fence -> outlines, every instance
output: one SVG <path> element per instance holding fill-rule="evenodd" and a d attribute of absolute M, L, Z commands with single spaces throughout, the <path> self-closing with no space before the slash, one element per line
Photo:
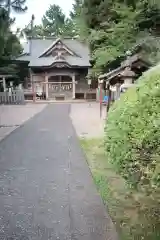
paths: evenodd
<path fill-rule="evenodd" d="M 14 90 L 11 92 L 0 92 L 0 104 L 23 104 L 25 103 L 24 96 L 24 92 L 21 90 Z"/>

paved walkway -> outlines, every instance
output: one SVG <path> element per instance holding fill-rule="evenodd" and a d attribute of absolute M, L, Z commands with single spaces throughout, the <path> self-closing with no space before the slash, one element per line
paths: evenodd
<path fill-rule="evenodd" d="M 69 110 L 70 106 L 66 104 L 55 104 L 47 106 L 44 110 L 14 132 L 0 143 L 0 240 L 57 240 L 117 240 L 116 234 L 112 223 L 93 184 L 91 176 L 69 117 Z"/>
<path fill-rule="evenodd" d="M 25 123 L 28 119 L 32 118 L 33 116 L 41 111 L 45 108 L 46 104 L 28 104 L 24 105 L 0 105 L 0 141 L 3 139 L 18 127 Z"/>

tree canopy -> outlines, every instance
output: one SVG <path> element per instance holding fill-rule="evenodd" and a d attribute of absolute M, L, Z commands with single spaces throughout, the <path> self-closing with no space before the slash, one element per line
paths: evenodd
<path fill-rule="evenodd" d="M 85 40 L 90 46 L 93 69 L 93 73 L 99 74 L 100 72 L 104 72 L 109 65 L 114 61 L 117 65 L 122 56 L 124 56 L 127 50 L 133 49 L 138 45 L 143 46 L 143 54 L 154 63 L 159 59 L 160 39 L 159 33 L 160 25 L 160 5 L 158 1 L 134 0 L 79 0 L 74 0 L 73 7 L 70 13 L 70 17 L 66 17 L 61 8 L 56 4 L 51 5 L 42 18 L 42 24 L 38 26 L 34 26 L 34 36 L 63 36 L 78 37 L 82 40 Z"/>
<path fill-rule="evenodd" d="M 24 29 L 27 35 L 35 37 L 41 37 L 48 36 L 46 37 L 55 36 L 68 36 L 73 37 L 75 34 L 75 28 L 73 20 L 74 19 L 68 18 L 66 16 L 59 5 L 53 4 L 54 5 L 50 5 L 48 9 L 45 13 L 42 18 L 41 24 L 39 25 L 34 25 L 32 30 L 30 23 L 27 27 L 26 25 L 25 29 Z"/>
<path fill-rule="evenodd" d="M 4 8 L 0 8 L 0 56 L 1 58 L 4 57 L 10 58 L 16 56 L 20 53 L 21 47 L 19 42 L 15 34 L 13 34 L 10 28 L 12 23 L 13 23 L 11 19 L 8 16 L 7 12 Z"/>
<path fill-rule="evenodd" d="M 126 51 L 137 48 L 137 46 L 142 46 L 139 49 L 143 50 L 142 54 L 152 62 L 155 63 L 159 61 L 160 43 L 160 4 L 158 0 L 154 1 L 150 0 L 79 0 L 74 0 L 73 7 L 68 18 L 59 6 L 54 4 L 49 7 L 42 19 L 42 24 L 33 26 L 32 36 L 62 36 L 77 37 L 86 42 L 90 46 L 91 55 L 92 71 L 94 75 L 105 71 L 112 66 L 112 68 L 117 67 L 120 63 L 121 59 L 125 57 Z M 31 35 L 31 29 L 29 27 L 25 29 L 28 35 Z"/>
<path fill-rule="evenodd" d="M 45 13 L 42 18 L 41 24 L 37 25 L 34 25 L 32 31 L 31 30 L 31 25 L 26 26 L 25 29 L 24 29 L 27 35 L 36 37 L 51 36 L 60 36 L 75 37 L 75 36 L 83 38 L 84 34 L 81 28 L 85 29 L 85 23 L 84 23 L 81 10 L 82 10 L 82 0 L 76 0 L 74 4 L 73 3 L 73 8 L 71 12 L 69 17 L 66 16 L 59 5 L 54 4 L 49 6 L 48 10 Z"/>
<path fill-rule="evenodd" d="M 9 17 L 9 13 L 6 7 L 1 6 L 0 9 L 0 74 L 6 74 L 13 75 L 16 83 L 17 82 L 18 84 L 17 80 L 22 74 L 19 64 L 17 65 L 15 61 L 13 63 L 13 59 L 14 59 L 20 54 L 22 49 L 19 41 L 16 35 L 11 31 L 11 27 L 14 21 L 14 20 Z M 14 1 L 10 2 L 13 3 L 13 2 Z"/>
<path fill-rule="evenodd" d="M 27 10 L 26 1 L 27 0 L 0 0 L 0 6 L 6 9 L 7 10 L 9 17 L 10 15 L 11 10 L 12 10 L 19 13 L 20 12 L 25 12 Z"/>
<path fill-rule="evenodd" d="M 48 9 L 43 17 L 42 21 L 42 25 L 43 25 L 45 31 L 50 35 L 55 35 L 57 36 L 62 34 L 66 19 L 64 12 L 63 14 L 61 7 L 57 5 L 50 5 L 49 9 Z"/>
<path fill-rule="evenodd" d="M 143 45 L 147 49 L 149 47 L 148 42 L 148 38 L 152 37 L 155 41 L 153 41 L 152 46 L 156 44 L 153 43 L 159 41 L 160 13 L 160 8 L 158 2 L 154 1 L 137 0 L 133 1 L 129 0 L 125 1 L 121 0 L 116 0 L 112 1 L 106 0 L 105 1 L 99 0 L 84 0 L 83 6 L 82 6 L 84 14 L 85 19 L 85 23 L 89 30 L 89 35 L 88 40 L 90 45 L 93 63 L 93 69 L 95 73 L 103 72 L 107 65 L 116 59 L 125 54 L 127 50 L 139 44 Z M 157 55 L 157 51 L 154 51 L 155 55 Z M 152 60 L 157 56 L 152 56 Z M 151 53 L 149 50 L 149 55 Z M 158 47 L 160 48 L 160 44 Z"/>

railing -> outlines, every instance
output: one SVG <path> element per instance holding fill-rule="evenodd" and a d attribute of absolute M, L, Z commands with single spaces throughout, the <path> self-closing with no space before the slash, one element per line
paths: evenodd
<path fill-rule="evenodd" d="M 14 90 L 11 92 L 0 92 L 0 104 L 23 104 L 25 103 L 24 98 L 24 92 L 20 90 Z"/>

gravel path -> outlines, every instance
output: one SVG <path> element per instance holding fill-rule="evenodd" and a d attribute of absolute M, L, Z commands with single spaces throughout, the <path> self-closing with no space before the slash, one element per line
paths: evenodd
<path fill-rule="evenodd" d="M 66 104 L 54 104 L 48 106 L 40 113 L 14 132 L 0 143 L 0 239 L 3 240 L 101 240 L 118 240 L 112 223 L 105 209 L 93 183 L 89 170 L 82 152 L 69 116 L 69 110 L 70 106 Z"/>
<path fill-rule="evenodd" d="M 43 110 L 46 106 L 46 104 L 27 104 L 25 105 L 0 105 L 0 141 L 2 140 L 13 131 L 35 115 Z"/>
<path fill-rule="evenodd" d="M 104 120 L 106 116 L 106 107 L 103 106 L 102 112 L 102 116 L 100 118 L 100 108 L 99 103 L 79 103 L 75 104 L 72 104 L 71 107 L 70 115 L 77 134 L 79 137 L 92 138 L 103 137 L 104 131 Z"/>

